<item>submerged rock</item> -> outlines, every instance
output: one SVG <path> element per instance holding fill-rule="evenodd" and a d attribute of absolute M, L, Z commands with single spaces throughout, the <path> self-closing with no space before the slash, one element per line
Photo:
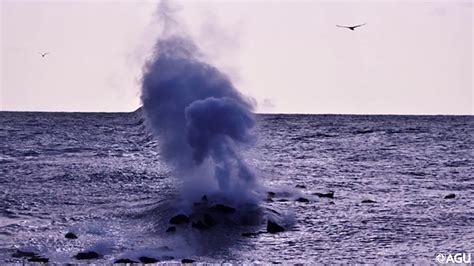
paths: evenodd
<path fill-rule="evenodd" d="M 96 259 L 100 257 L 101 256 L 97 253 L 93 251 L 88 251 L 90 252 L 80 252 L 74 256 L 77 260 L 83 260 Z"/>
<path fill-rule="evenodd" d="M 275 222 L 268 220 L 267 225 L 267 232 L 272 233 L 277 233 L 285 231 L 285 229 L 281 226 Z"/>
<path fill-rule="evenodd" d="M 179 214 L 171 218 L 169 222 L 172 224 L 180 224 L 189 223 L 189 217 L 183 214 Z"/>
<path fill-rule="evenodd" d="M 334 198 L 334 193 L 335 192 L 331 191 L 327 193 L 314 193 L 314 195 L 315 195 L 322 198 Z"/>
<path fill-rule="evenodd" d="M 143 256 L 139 258 L 139 261 L 145 264 L 151 263 L 155 263 L 159 261 L 154 258 L 152 258 Z"/>
<path fill-rule="evenodd" d="M 184 258 L 186 259 L 182 259 L 181 262 L 182 263 L 184 264 L 189 263 L 194 263 L 195 261 L 196 260 L 188 259 Z"/>
<path fill-rule="evenodd" d="M 309 200 L 307 198 L 301 197 L 296 200 L 298 202 L 305 203 L 309 203 Z"/>
<path fill-rule="evenodd" d="M 126 258 L 125 259 L 123 258 L 121 259 L 119 259 L 114 262 L 115 263 L 119 264 L 120 263 L 128 264 L 135 263 L 139 263 L 138 261 L 134 261 Z"/>
<path fill-rule="evenodd" d="M 65 234 L 65 238 L 70 239 L 75 239 L 79 238 L 74 234 L 75 233 L 69 232 Z"/>
<path fill-rule="evenodd" d="M 176 227 L 174 226 L 169 227 L 166 231 L 166 232 L 171 233 L 177 232 L 176 231 Z"/>
<path fill-rule="evenodd" d="M 37 254 L 33 252 L 32 252 L 17 250 L 13 255 L 12 253 L 12 257 L 19 258 L 25 258 L 37 256 Z"/>
<path fill-rule="evenodd" d="M 12 253 L 12 257 L 19 258 L 27 258 L 29 262 L 33 262 L 48 263 L 49 261 L 49 259 L 45 257 L 43 257 L 33 252 L 32 252 L 17 250 L 13 255 Z"/>
<path fill-rule="evenodd" d="M 453 199 L 457 196 L 453 193 L 447 195 L 443 198 L 446 199 Z"/>
<path fill-rule="evenodd" d="M 38 256 L 34 256 L 28 259 L 29 262 L 33 262 L 48 263 L 49 261 L 49 259 L 44 257 Z"/>
<path fill-rule="evenodd" d="M 209 208 L 209 211 L 214 212 L 222 213 L 226 214 L 230 214 L 235 212 L 236 210 L 235 208 L 221 204 L 217 204 Z"/>
<path fill-rule="evenodd" d="M 369 199 L 364 199 L 366 200 L 362 200 L 361 203 L 378 203 L 376 201 Z"/>
<path fill-rule="evenodd" d="M 295 186 L 295 188 L 299 188 L 304 189 L 306 188 L 306 186 L 298 184 L 298 185 Z"/>
<path fill-rule="evenodd" d="M 262 233 L 263 232 L 247 232 L 240 234 L 245 237 L 249 237 L 256 236 Z"/>
<path fill-rule="evenodd" d="M 277 195 L 276 194 L 275 192 L 267 192 L 267 196 L 269 197 L 273 197 Z"/>

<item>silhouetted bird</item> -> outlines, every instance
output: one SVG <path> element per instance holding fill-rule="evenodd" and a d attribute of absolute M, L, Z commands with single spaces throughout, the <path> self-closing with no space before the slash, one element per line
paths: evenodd
<path fill-rule="evenodd" d="M 39 53 L 43 58 L 48 54 L 50 53 L 48 52 L 44 53 Z"/>
<path fill-rule="evenodd" d="M 349 29 L 353 31 L 356 30 L 354 29 L 362 26 L 367 24 L 365 23 L 363 24 L 351 26 L 347 26 L 335 25 L 338 27 L 345 28 Z"/>

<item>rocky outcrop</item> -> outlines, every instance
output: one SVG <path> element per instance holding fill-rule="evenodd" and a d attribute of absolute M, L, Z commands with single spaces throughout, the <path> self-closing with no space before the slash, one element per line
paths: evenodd
<path fill-rule="evenodd" d="M 69 232 L 65 234 L 65 238 L 70 239 L 76 239 L 78 238 L 77 235 L 73 234 L 75 233 Z"/>
<path fill-rule="evenodd" d="M 96 259 L 100 257 L 101 256 L 97 253 L 93 251 L 90 251 L 86 252 L 80 252 L 74 256 L 77 260 L 85 260 Z"/>
<path fill-rule="evenodd" d="M 171 218 L 169 222 L 172 224 L 176 224 L 177 225 L 182 224 L 189 223 L 189 217 L 183 214 L 179 214 Z"/>
<path fill-rule="evenodd" d="M 144 264 L 155 263 L 159 261 L 154 258 L 143 256 L 139 258 L 139 261 Z"/>
<path fill-rule="evenodd" d="M 268 220 L 267 225 L 267 232 L 272 234 L 281 232 L 285 231 L 284 227 L 283 227 L 275 222 L 270 220 Z"/>
<path fill-rule="evenodd" d="M 327 193 L 315 193 L 313 194 L 321 198 L 334 198 L 334 193 L 335 192 L 331 191 Z"/>

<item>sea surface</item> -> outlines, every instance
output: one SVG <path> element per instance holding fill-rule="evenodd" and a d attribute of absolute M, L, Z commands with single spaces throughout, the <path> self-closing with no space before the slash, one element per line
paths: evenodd
<path fill-rule="evenodd" d="M 241 232 L 261 232 L 266 230 L 266 221 L 251 227 L 224 225 L 205 231 L 188 229 L 171 234 L 165 232 L 176 209 L 173 204 L 179 201 L 180 177 L 176 177 L 160 159 L 159 142 L 148 133 L 141 117 L 136 113 L 50 113 L 0 112 L 0 263 L 27 262 L 32 256 L 18 256 L 18 251 L 30 251 L 54 263 L 79 263 L 75 256 L 78 252 L 93 251 L 101 256 L 97 259 L 80 261 L 90 263 L 111 263 L 122 257 L 136 261 L 143 256 L 165 262 L 180 262 L 184 257 L 198 262 L 269 263 L 434 263 L 437 253 L 474 253 L 474 116 L 382 116 L 326 115 L 257 115 L 256 146 L 245 151 L 243 157 L 255 170 L 262 185 L 275 194 L 260 203 L 261 207 L 279 217 L 286 230 L 278 234 L 260 233 L 242 237 Z M 65 239 L 67 232 L 76 234 L 78 239 Z M 320 195 L 331 191 L 335 196 L 331 199 Z M 444 199 L 448 194 L 455 194 L 454 199 Z"/>

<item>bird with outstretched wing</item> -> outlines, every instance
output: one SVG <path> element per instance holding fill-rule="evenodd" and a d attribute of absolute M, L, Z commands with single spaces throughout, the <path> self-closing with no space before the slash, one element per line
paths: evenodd
<path fill-rule="evenodd" d="M 335 25 L 338 27 L 345 28 L 349 29 L 353 31 L 357 28 L 363 26 L 367 24 L 365 23 L 361 24 L 352 26 L 347 26 Z"/>
<path fill-rule="evenodd" d="M 49 52 L 45 52 L 45 53 L 37 52 L 44 58 L 47 54 L 51 54 Z"/>

